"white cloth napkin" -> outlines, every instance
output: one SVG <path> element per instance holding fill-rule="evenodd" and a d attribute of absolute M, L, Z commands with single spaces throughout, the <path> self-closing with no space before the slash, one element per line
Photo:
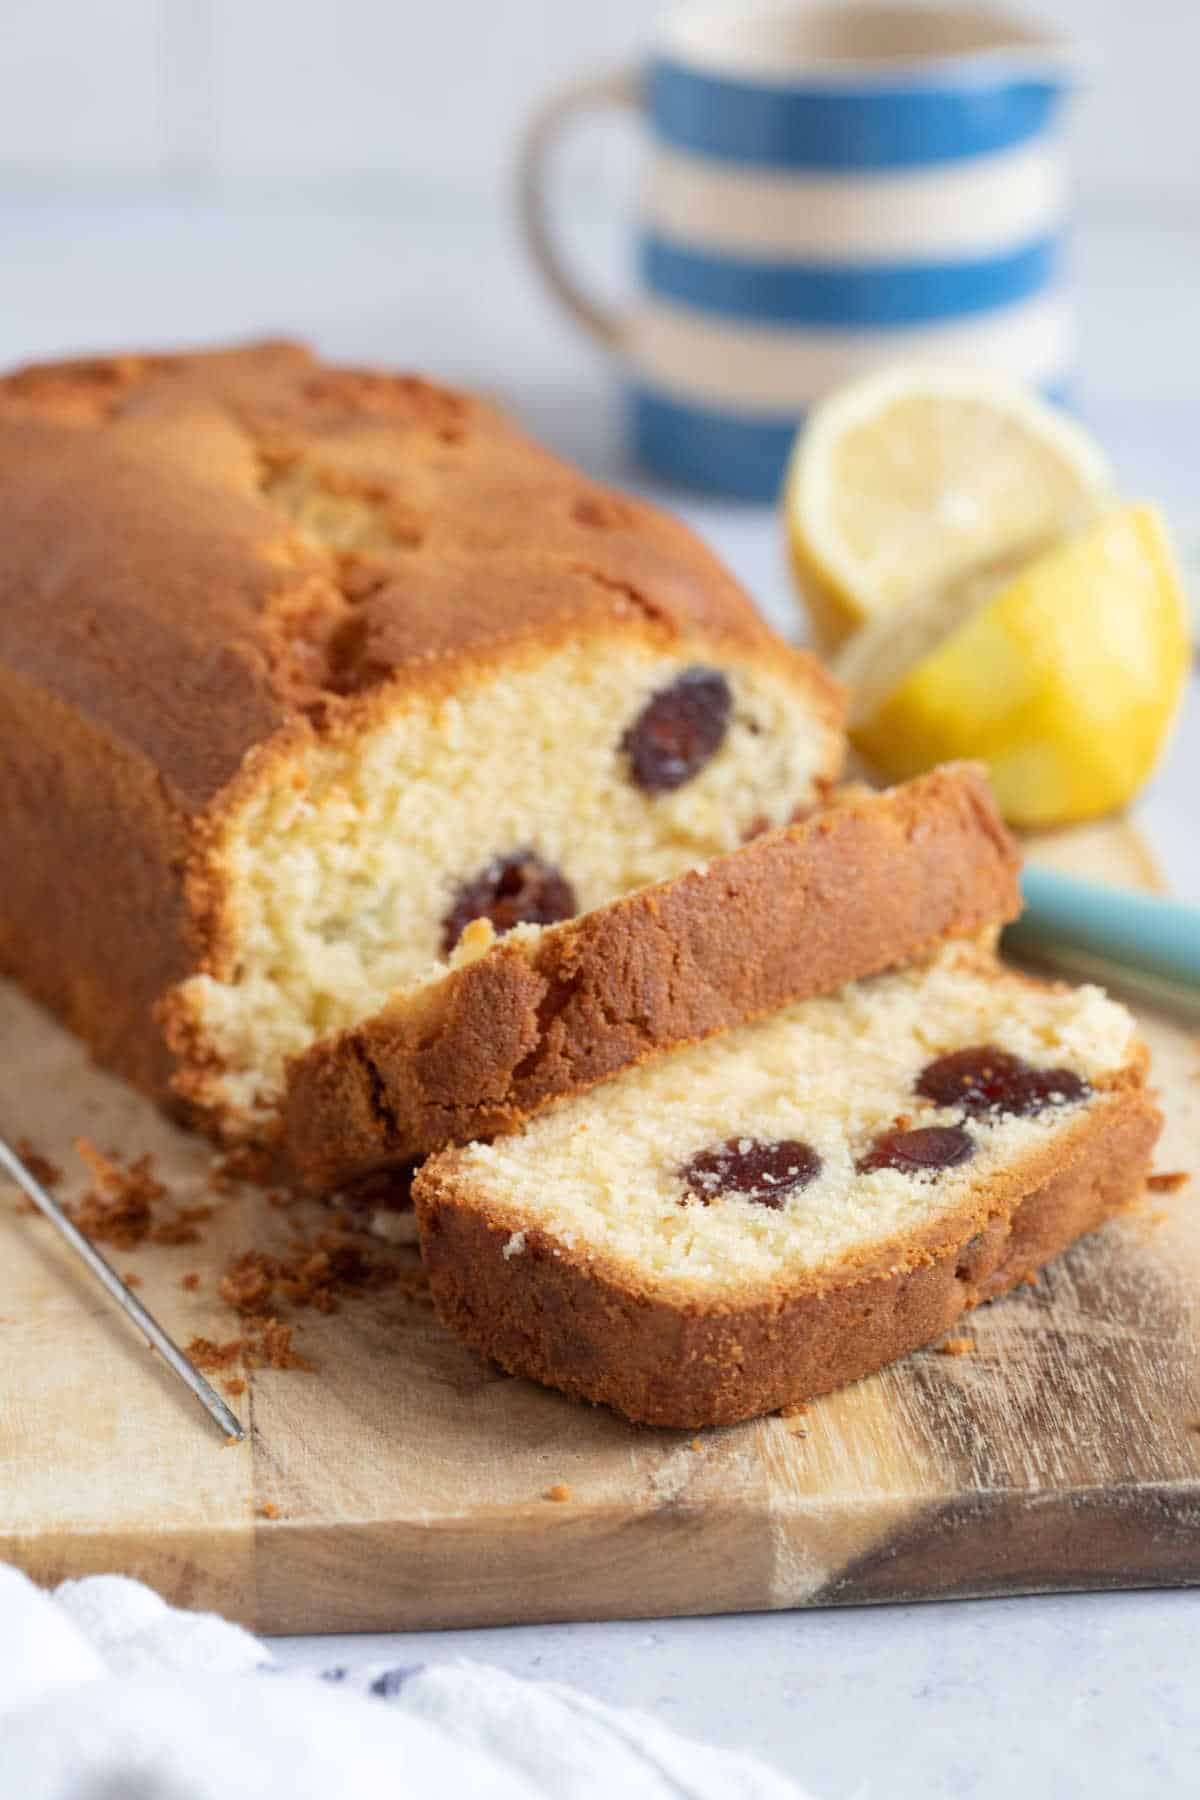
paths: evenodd
<path fill-rule="evenodd" d="M 566 1686 L 521 1680 L 493 1667 L 464 1661 L 399 1668 L 331 1669 L 318 1676 L 284 1673 L 259 1641 L 216 1616 L 176 1611 L 142 1585 L 116 1575 L 65 1583 L 51 1597 L 10 1567 L 0 1566 L 0 1800 L 342 1800 L 440 1800 L 449 1795 L 488 1800 L 802 1800 L 791 1783 L 749 1757 L 694 1745 L 644 1715 L 603 1706 Z"/>

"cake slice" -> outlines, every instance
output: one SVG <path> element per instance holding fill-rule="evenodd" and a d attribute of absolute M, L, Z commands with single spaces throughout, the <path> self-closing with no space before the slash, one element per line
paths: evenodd
<path fill-rule="evenodd" d="M 547 1110 L 516 1135 L 441 1153 L 416 1175 L 414 1197 L 422 1253 L 440 1316 L 473 1347 L 508 1369 L 655 1425 L 690 1427 L 742 1420 L 859 1378 L 941 1334 L 968 1308 L 998 1295 L 1138 1197 L 1161 1119 L 1143 1084 L 1147 1058 L 1129 1014 L 1097 989 L 1041 985 L 1005 971 L 980 948 L 953 945 L 923 964 L 881 975 L 626 1072 L 591 1094 Z"/>
<path fill-rule="evenodd" d="M 454 1144 L 505 1132 L 554 1099 L 576 1093 L 647 1057 L 903 962 L 949 937 L 971 934 L 1015 917 L 1020 905 L 1017 850 L 998 816 L 982 769 L 960 764 L 936 771 L 888 793 L 849 789 L 826 810 L 754 841 L 700 869 L 607 904 L 566 924 L 520 927 L 496 941 L 488 915 L 470 925 L 456 953 L 368 1020 L 320 1040 L 289 1067 L 285 1136 L 289 1162 L 310 1187 L 328 1192 Z"/>
<path fill-rule="evenodd" d="M 543 451 L 486 404 L 407 374 L 327 366 L 300 345 L 272 344 L 197 355 L 126 355 L 26 368 L 0 381 L 0 797 L 6 875 L 0 889 L 0 965 L 79 1033 L 100 1060 L 231 1140 L 272 1138 L 289 1054 L 368 1015 L 450 949 L 466 921 L 502 900 L 511 919 L 560 920 L 733 849 L 752 831 L 784 825 L 836 776 L 842 752 L 841 693 L 813 660 L 772 633 L 728 573 L 687 529 L 650 506 L 602 488 Z"/>

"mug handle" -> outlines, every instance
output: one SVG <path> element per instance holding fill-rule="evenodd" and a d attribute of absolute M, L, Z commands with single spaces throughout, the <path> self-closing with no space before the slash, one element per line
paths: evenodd
<path fill-rule="evenodd" d="M 528 248 L 547 285 L 575 320 L 608 351 L 620 351 L 627 334 L 627 314 L 597 304 L 570 272 L 559 253 L 545 187 L 546 163 L 562 134 L 580 111 L 612 106 L 639 108 L 643 97 L 639 67 L 632 63 L 577 82 L 548 99 L 534 116 L 525 133 L 519 156 L 519 188 L 521 221 Z"/>

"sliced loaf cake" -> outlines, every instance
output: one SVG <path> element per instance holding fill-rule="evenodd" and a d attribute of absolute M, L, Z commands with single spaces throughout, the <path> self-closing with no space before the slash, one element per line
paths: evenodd
<path fill-rule="evenodd" d="M 580 1091 L 645 1058 L 903 962 L 947 938 L 975 933 L 1013 918 L 1019 909 L 1018 856 L 995 808 L 982 769 L 961 765 L 938 770 L 889 793 L 847 790 L 830 807 L 692 871 L 555 926 L 520 926 L 496 942 L 493 925 L 507 923 L 503 900 L 469 927 L 453 956 L 358 1026 L 322 1038 L 289 1067 L 285 1144 L 291 1165 L 312 1188 L 328 1192 L 446 1147 L 509 1130 L 554 1099 Z"/>
<path fill-rule="evenodd" d="M 1146 1056 L 1129 1014 L 1096 989 L 1041 985 L 1005 971 L 981 949 L 950 945 L 925 963 L 878 976 L 629 1071 L 588 1095 L 547 1110 L 516 1135 L 443 1153 L 420 1170 L 413 1189 L 422 1251 L 440 1316 L 470 1344 L 508 1369 L 659 1426 L 733 1423 L 860 1377 L 939 1335 L 968 1308 L 998 1295 L 1137 1198 L 1161 1120 L 1144 1086 Z"/>
<path fill-rule="evenodd" d="M 272 344 L 213 354 L 121 356 L 28 368 L 0 381 L 0 814 L 5 824 L 0 963 L 84 1037 L 98 1057 L 161 1098 L 172 1094 L 227 1138 L 271 1136 L 289 1054 L 369 1014 L 451 948 L 466 923 L 502 904 L 507 921 L 557 921 L 732 849 L 753 832 L 785 824 L 836 776 L 842 750 L 840 693 L 812 659 L 773 635 L 727 572 L 688 530 L 647 505 L 604 490 L 541 450 L 485 404 L 407 374 L 328 367 L 299 345 Z"/>

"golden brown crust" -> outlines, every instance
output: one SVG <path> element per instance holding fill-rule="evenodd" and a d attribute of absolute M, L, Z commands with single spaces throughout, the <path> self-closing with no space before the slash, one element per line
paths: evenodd
<path fill-rule="evenodd" d="M 854 792 L 828 810 L 758 839 L 699 870 L 616 901 L 521 944 L 502 941 L 475 962 L 394 1003 L 355 1028 L 323 1040 L 291 1064 L 285 1113 L 286 1148 L 295 1170 L 314 1189 L 330 1189 L 387 1165 L 405 1163 L 449 1145 L 506 1132 L 551 1100 L 582 1091 L 630 1064 L 901 963 L 949 937 L 968 935 L 1015 917 L 1020 908 L 1017 849 L 999 818 L 982 769 L 963 764 L 938 770 L 888 793 Z"/>
<path fill-rule="evenodd" d="M 187 822 L 165 795 L 153 769 L 142 758 L 113 756 L 110 740 L 66 704 L 0 666 L 0 808 L 5 840 L 4 874 L 0 895 L 0 973 L 10 975 L 87 1041 L 94 1055 L 147 1091 L 163 1093 L 172 1063 L 153 1015 L 163 990 L 186 974 L 191 960 L 189 925 L 178 872 L 190 853 Z"/>
<path fill-rule="evenodd" d="M 840 691 L 812 660 L 771 633 L 730 576 L 686 528 L 641 502 L 608 493 L 536 446 L 485 404 L 410 376 L 330 368 L 300 345 L 282 343 L 193 355 L 111 357 L 26 368 L 0 381 L 0 811 L 6 825 L 0 963 L 70 1022 L 105 1062 L 162 1096 L 174 1061 L 152 1013 L 172 983 L 230 960 L 225 900 L 215 852 L 222 818 L 309 739 L 355 732 L 413 692 L 445 691 L 464 675 L 570 636 L 636 632 L 665 644 L 693 641 L 787 671 L 830 727 L 831 758 L 840 725 Z M 333 524 L 317 529 L 305 507 L 314 494 Z M 89 818 L 89 783 L 100 801 Z"/>
<path fill-rule="evenodd" d="M 1073 1242 L 1137 1201 L 1162 1120 L 1133 1068 L 1101 1102 L 1088 1108 L 1069 1137 L 1010 1171 L 1010 1180 L 981 1194 L 974 1212 L 939 1221 L 939 1229 L 905 1245 L 878 1247 L 862 1269 L 846 1266 L 739 1301 L 666 1295 L 574 1253 L 541 1230 L 528 1228 L 519 1254 L 504 1255 L 515 1223 L 456 1181 L 453 1155 L 431 1161 L 416 1179 L 414 1197 L 423 1260 L 439 1315 L 471 1346 L 505 1368 L 580 1398 L 607 1404 L 636 1422 L 683 1428 L 732 1423 L 805 1400 L 868 1374 L 943 1334 L 971 1307 L 1003 1294 Z"/>
<path fill-rule="evenodd" d="M 802 672 L 836 714 L 836 685 L 768 630 L 733 579 L 688 530 L 645 503 L 607 492 L 540 448 L 484 403 L 411 376 L 329 368 L 300 345 L 281 344 L 194 355 L 127 357 L 32 367 L 0 380 L 0 660 L 145 757 L 189 811 L 204 808 L 240 770 L 244 756 L 282 730 L 324 729 L 357 712 L 381 684 L 429 686 L 443 663 L 493 658 L 506 646 L 639 617 L 661 637 L 722 639 Z M 331 500 L 361 505 L 377 524 L 365 546 L 340 552 L 300 531 L 283 495 L 290 475 Z"/>

